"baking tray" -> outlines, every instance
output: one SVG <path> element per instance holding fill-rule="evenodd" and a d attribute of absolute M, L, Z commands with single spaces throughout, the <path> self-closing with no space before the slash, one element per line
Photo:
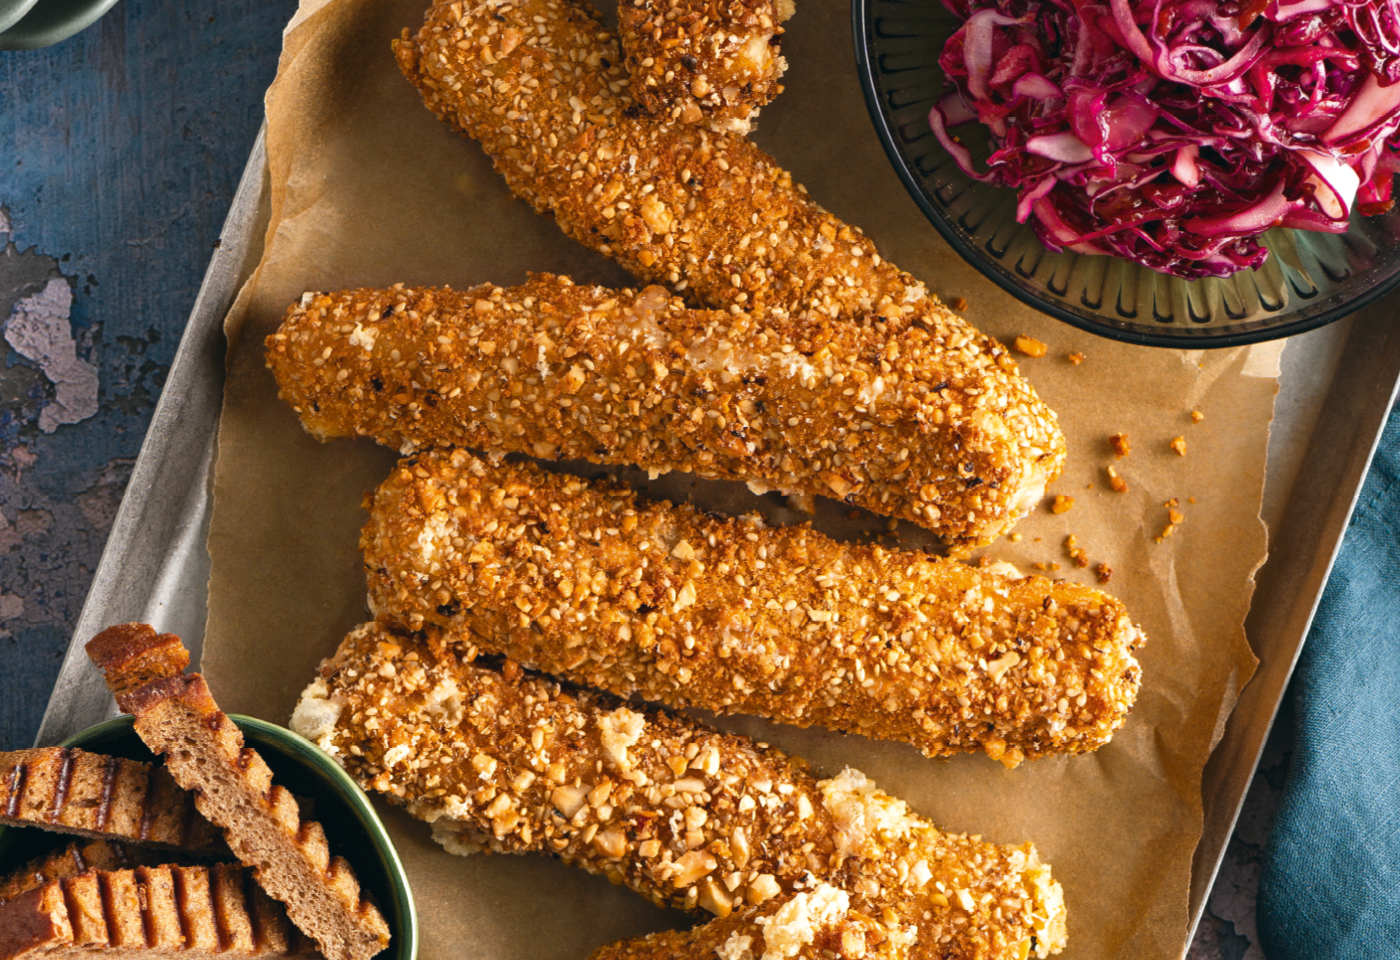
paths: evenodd
<path fill-rule="evenodd" d="M 1204 830 L 1194 858 L 1187 946 L 1201 914 L 1373 454 L 1400 379 L 1400 335 L 1394 328 L 1393 310 L 1381 302 L 1347 320 L 1294 339 L 1286 346 L 1275 421 L 1270 439 L 1263 512 L 1270 534 L 1270 558 L 1258 574 L 1253 606 L 1245 627 L 1260 664 L 1226 725 L 1203 778 Z M 226 353 L 222 321 L 258 260 L 269 217 L 266 156 L 261 132 L 249 159 L 120 508 L 37 737 L 38 746 L 54 743 L 117 712 L 98 672 L 86 660 L 81 644 L 109 624 L 141 620 L 181 635 L 197 658 L 206 620 L 209 561 L 205 546 L 211 503 L 210 486 Z"/>

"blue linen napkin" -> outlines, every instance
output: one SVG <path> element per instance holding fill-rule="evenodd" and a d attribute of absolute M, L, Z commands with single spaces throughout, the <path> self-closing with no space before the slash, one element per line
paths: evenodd
<path fill-rule="evenodd" d="M 1293 685 L 1297 737 L 1280 806 L 1264 856 L 1257 902 L 1257 924 L 1262 946 L 1269 960 L 1395 960 L 1400 957 L 1400 409 L 1393 410 L 1300 659 Z"/>

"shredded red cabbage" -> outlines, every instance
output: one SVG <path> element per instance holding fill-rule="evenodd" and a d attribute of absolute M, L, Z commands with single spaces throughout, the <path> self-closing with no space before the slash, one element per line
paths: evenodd
<path fill-rule="evenodd" d="M 1123 257 L 1161 272 L 1189 278 L 1225 276 L 1266 261 L 1261 234 L 1274 226 L 1343 233 L 1353 209 L 1370 216 L 1391 209 L 1393 176 L 1400 162 L 1400 0 L 942 0 L 964 23 L 946 43 L 939 61 L 952 88 L 930 111 L 930 127 L 961 168 L 975 179 L 1018 189 L 1018 220 L 1029 221 L 1047 247 Z M 977 170 L 969 150 L 950 131 L 974 120 L 989 128 L 994 146 L 984 170 Z"/>

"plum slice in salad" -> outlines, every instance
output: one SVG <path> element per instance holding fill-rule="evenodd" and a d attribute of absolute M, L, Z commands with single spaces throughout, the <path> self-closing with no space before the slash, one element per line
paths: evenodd
<path fill-rule="evenodd" d="M 949 88 L 929 113 L 934 134 L 968 176 L 1018 190 L 1017 214 L 1051 249 L 1120 256 L 1158 271 L 1187 278 L 1220 277 L 1263 264 L 1269 253 L 1260 236 L 1273 226 L 1344 233 L 1351 214 L 1374 215 L 1391 209 L 1393 176 L 1400 163 L 1400 0 L 1002 0 L 941 0 L 962 22 L 939 57 Z M 993 152 L 980 166 L 957 134 L 958 126 L 976 122 L 989 128 Z"/>

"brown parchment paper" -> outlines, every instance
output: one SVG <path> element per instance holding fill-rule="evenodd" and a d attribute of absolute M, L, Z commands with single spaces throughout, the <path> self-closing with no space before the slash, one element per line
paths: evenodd
<path fill-rule="evenodd" d="M 1146 676 L 1137 709 L 1111 744 L 1090 757 L 1033 761 L 1012 772 L 981 756 L 932 762 L 901 746 L 734 717 L 721 722 L 804 755 L 822 772 L 855 765 L 948 830 L 975 832 L 1000 843 L 1034 840 L 1064 886 L 1069 910 L 1069 958 L 1177 958 L 1184 952 L 1191 856 L 1201 832 L 1200 773 L 1239 689 L 1255 666 L 1241 626 L 1267 545 L 1259 511 L 1280 344 L 1211 352 L 1166 351 L 1115 344 L 1072 329 L 1017 303 L 962 262 L 923 219 L 888 165 L 869 122 L 854 71 L 847 6 L 840 0 L 805 0 L 783 43 L 791 67 L 784 96 L 764 111 L 756 138 L 832 211 L 865 229 L 883 255 L 920 277 L 943 299 L 964 297 L 971 321 L 1005 340 L 1026 333 L 1050 345 L 1045 358 L 1022 360 L 1022 369 L 1058 414 L 1069 442 L 1069 466 L 1052 491 L 1075 498 L 1071 511 L 1055 516 L 1044 506 L 984 554 L 1020 565 L 1059 563 L 1053 575 L 1093 581 L 1093 570 L 1073 567 L 1063 543 L 1073 533 L 1092 562 L 1112 567 L 1110 590 L 1123 598 L 1151 639 L 1140 655 Z M 420 23 L 426 0 L 317 0 L 294 20 L 267 106 L 272 215 L 264 258 L 228 320 L 230 352 L 209 545 L 213 566 L 203 668 L 223 707 L 284 723 L 317 664 L 366 613 L 357 545 L 362 496 L 386 477 L 395 455 L 364 440 L 317 444 L 303 433 L 264 367 L 261 342 L 302 291 L 365 285 L 519 283 L 529 269 L 567 273 L 582 281 L 624 285 L 629 279 L 616 265 L 578 246 L 509 195 L 478 147 L 433 119 L 392 63 L 389 40 Z M 541 857 L 452 857 L 430 841 L 427 827 L 389 810 L 387 821 L 412 879 L 422 926 L 422 957 L 580 958 L 607 940 L 687 922 L 601 880 Z M 635 472 L 619 471 L 650 494 L 693 499 L 725 512 L 759 509 L 781 523 L 805 520 L 775 497 L 673 474 L 648 485 Z M 834 536 L 874 535 L 885 524 L 822 501 L 815 523 Z M 1107 439 L 1117 431 L 1129 434 L 1132 454 L 1116 461 Z M 1159 544 L 1171 498 L 1186 520 Z M 928 541 L 906 523 L 890 541 L 914 548 Z M 1128 493 L 1110 492 L 1104 469 L 1113 463 L 1127 481 Z M 1168 447 L 1176 435 L 1186 439 L 1185 458 Z"/>

